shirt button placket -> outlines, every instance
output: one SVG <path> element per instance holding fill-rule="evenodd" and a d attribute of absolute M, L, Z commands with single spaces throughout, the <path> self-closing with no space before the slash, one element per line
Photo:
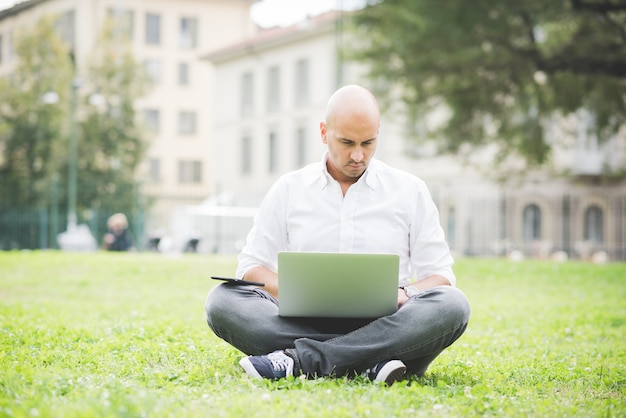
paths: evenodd
<path fill-rule="evenodd" d="M 356 202 L 354 198 L 354 194 L 349 191 L 344 198 L 341 206 L 340 217 L 340 251 L 350 253 L 354 252 L 354 244 L 355 240 L 354 233 L 354 206 Z"/>

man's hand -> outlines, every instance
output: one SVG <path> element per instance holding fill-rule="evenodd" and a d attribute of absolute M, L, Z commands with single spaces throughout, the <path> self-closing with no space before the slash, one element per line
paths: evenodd
<path fill-rule="evenodd" d="M 398 308 L 399 308 L 409 299 L 406 294 L 406 293 L 403 288 L 398 288 Z"/>
<path fill-rule="evenodd" d="M 439 286 L 449 286 L 451 285 L 448 279 L 440 275 L 431 275 L 415 283 L 412 283 L 411 286 L 421 291 L 434 287 Z M 408 301 L 409 299 L 404 289 L 398 288 L 398 308 Z"/>

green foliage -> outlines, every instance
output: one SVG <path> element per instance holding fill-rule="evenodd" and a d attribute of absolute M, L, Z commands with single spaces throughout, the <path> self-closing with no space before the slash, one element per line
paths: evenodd
<path fill-rule="evenodd" d="M 62 186 L 59 201 L 66 204 L 70 153 L 69 148 L 72 123 L 72 85 L 76 88 L 76 124 L 78 156 L 77 207 L 79 216 L 89 209 L 97 209 L 112 202 L 116 203 L 116 210 L 130 214 L 138 203 L 135 177 L 138 166 L 145 152 L 146 144 L 136 123 L 134 102 L 148 90 L 147 78 L 132 56 L 129 45 L 114 38 L 108 24 L 103 28 L 99 42 L 86 62 L 74 62 L 73 52 L 59 37 L 55 30 L 54 17 L 44 17 L 35 25 L 16 35 L 16 66 L 11 76 L 0 81 L 0 88 L 8 99 L 0 105 L 1 144 L 0 173 L 3 179 L 0 185 L 0 196 L 11 196 L 10 200 L 0 198 L 0 208 L 15 207 L 47 207 L 51 200 L 48 192 L 54 179 Z M 57 104 L 44 104 L 42 100 L 46 92 L 57 92 L 59 99 Z"/>
<path fill-rule="evenodd" d="M 379 84 L 378 95 L 394 99 L 398 93 L 406 105 L 409 121 L 418 122 L 428 113 L 446 108 L 448 119 L 429 133 L 440 142 L 443 150 L 455 152 L 496 143 L 500 151 L 499 162 L 504 163 L 511 157 L 523 160 L 528 167 L 541 166 L 549 160 L 551 148 L 546 133 L 556 117 L 562 117 L 586 108 L 593 116 L 592 130 L 604 141 L 626 126 L 626 103 L 624 96 L 626 81 L 626 6 L 624 2 L 591 2 L 580 0 L 540 1 L 487 0 L 476 2 L 454 0 L 443 2 L 424 0 L 386 0 L 373 2 L 354 16 L 359 41 L 350 47 L 349 56 L 371 66 L 370 77 Z"/>
<path fill-rule="evenodd" d="M 92 54 L 87 75 L 89 82 L 83 87 L 84 96 L 82 108 L 85 109 L 80 128 L 82 141 L 80 145 L 82 154 L 89 157 L 81 161 L 81 175 L 79 187 L 83 195 L 84 201 L 89 202 L 91 208 L 105 206 L 115 201 L 119 211 L 129 213 L 136 202 L 136 193 L 135 174 L 147 147 L 142 131 L 137 124 L 134 102 L 146 92 L 148 87 L 148 77 L 134 59 L 129 45 L 120 42 L 115 36 L 115 31 L 110 22 L 106 22 L 99 42 Z M 93 104 L 88 103 L 95 97 L 102 98 L 102 103 Z"/>
<path fill-rule="evenodd" d="M 67 142 L 60 141 L 62 134 L 62 124 L 66 117 L 71 71 L 71 63 L 68 49 L 55 32 L 54 24 L 51 18 L 42 18 L 35 31 L 16 32 L 15 53 L 18 60 L 15 71 L 8 77 L 0 79 L 0 90 L 3 96 L 0 106 L 0 140 L 2 155 L 0 159 L 0 176 L 3 180 L 0 185 L 0 208 L 10 205 L 21 206 L 41 207 L 49 189 L 52 176 L 59 172 Z M 45 103 L 44 96 L 51 92 L 55 92 L 65 101 L 60 104 Z"/>
<path fill-rule="evenodd" d="M 423 378 L 411 377 L 389 388 L 375 385 L 365 379 L 285 379 L 275 382 L 250 380 L 237 364 L 242 354 L 214 336 L 204 321 L 203 301 L 213 284 L 209 274 L 230 275 L 235 269 L 235 257 L 188 255 L 176 258 L 154 254 L 120 253 L 77 254 L 50 252 L 0 252 L 0 416 L 80 417 L 201 416 L 234 417 L 246 416 L 325 417 L 388 416 L 520 416 L 617 417 L 626 415 L 626 286 L 626 264 L 598 266 L 574 262 L 562 264 L 539 262 L 512 263 L 505 260 L 460 260 L 456 267 L 459 284 L 472 303 L 472 318 L 467 333 L 436 360 Z"/>

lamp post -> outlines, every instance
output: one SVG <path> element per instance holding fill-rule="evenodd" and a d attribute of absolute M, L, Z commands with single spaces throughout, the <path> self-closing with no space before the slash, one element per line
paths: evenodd
<path fill-rule="evenodd" d="M 71 85 L 70 122 L 70 129 L 68 161 L 68 178 L 67 193 L 68 197 L 67 230 L 59 235 L 57 239 L 62 250 L 73 251 L 95 251 L 97 248 L 97 243 L 87 225 L 78 225 L 77 210 L 77 187 L 78 131 L 77 111 L 78 103 L 78 90 L 81 85 L 80 79 L 74 78 Z"/>
<path fill-rule="evenodd" d="M 49 105 L 57 104 L 59 102 L 59 98 L 58 94 L 54 91 L 48 91 L 43 95 L 42 99 L 44 104 Z"/>
<path fill-rule="evenodd" d="M 76 78 L 72 81 L 71 95 L 70 136 L 69 153 L 68 176 L 68 231 L 76 229 L 77 223 L 76 207 L 77 193 L 77 107 L 77 91 L 80 86 L 80 80 Z"/>
<path fill-rule="evenodd" d="M 50 207 L 51 212 L 49 217 L 50 221 L 49 230 L 50 236 L 55 236 L 58 232 L 58 174 L 54 173 L 52 177 L 51 184 Z M 46 106 L 56 105 L 60 99 L 58 94 L 54 91 L 50 90 L 45 93 L 42 97 L 42 103 Z"/>

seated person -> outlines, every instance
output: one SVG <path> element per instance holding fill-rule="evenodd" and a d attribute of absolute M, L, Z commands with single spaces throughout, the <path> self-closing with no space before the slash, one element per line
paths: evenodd
<path fill-rule="evenodd" d="M 108 218 L 107 225 L 108 231 L 104 238 L 104 249 L 110 251 L 127 251 L 132 249 L 132 241 L 128 227 L 128 222 L 126 216 L 121 213 L 117 213 Z"/>
<path fill-rule="evenodd" d="M 455 287 L 456 279 L 452 269 L 453 261 L 440 224 L 437 209 L 424 182 L 411 174 L 392 168 L 373 157 L 378 143 L 380 115 L 376 99 L 367 89 L 357 86 L 346 86 L 334 93 L 328 102 L 325 120 L 320 123 L 320 136 L 327 149 L 321 161 L 282 176 L 263 199 L 246 243 L 238 258 L 237 278 L 264 283 L 264 287 L 218 285 L 209 293 L 205 305 L 207 322 L 215 334 L 248 355 L 240 360 L 240 364 L 246 373 L 255 378 L 277 379 L 289 376 L 305 375 L 311 377 L 365 375 L 374 381 L 390 384 L 404 377 L 406 371 L 420 377 L 436 357 L 463 334 L 469 321 L 470 307 L 465 295 Z M 277 273 L 277 254 L 282 251 L 293 251 L 397 254 L 400 258 L 397 300 L 398 310 L 393 314 L 369 321 L 329 321 L 324 318 L 284 318 L 279 316 L 280 292 Z"/>

